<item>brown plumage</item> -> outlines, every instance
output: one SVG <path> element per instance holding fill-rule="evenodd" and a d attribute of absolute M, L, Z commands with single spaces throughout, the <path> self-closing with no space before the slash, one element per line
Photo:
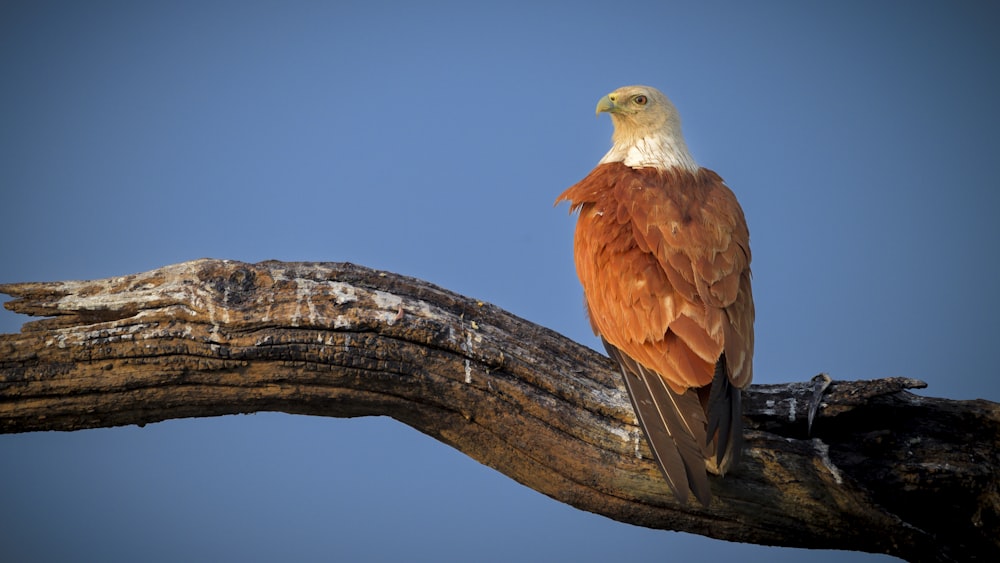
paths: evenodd
<path fill-rule="evenodd" d="M 575 238 L 575 261 L 592 327 L 601 338 L 610 356 L 619 364 L 640 423 L 671 489 L 682 503 L 691 492 L 705 506 L 711 498 L 706 470 L 722 475 L 740 456 L 742 433 L 740 392 L 752 379 L 754 309 L 751 295 L 749 234 L 742 210 L 734 195 L 718 175 L 695 164 L 684 143 L 676 110 L 665 96 L 651 87 L 629 86 L 618 90 L 600 100 L 597 113 L 610 112 L 615 125 L 614 146 L 588 176 L 561 194 L 556 202 L 567 200 L 579 215 Z"/>

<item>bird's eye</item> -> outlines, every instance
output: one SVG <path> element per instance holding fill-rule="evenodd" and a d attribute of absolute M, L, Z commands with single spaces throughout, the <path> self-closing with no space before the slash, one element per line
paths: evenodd
<path fill-rule="evenodd" d="M 646 96 L 644 95 L 638 95 L 633 98 L 634 103 L 641 106 L 641 105 L 645 105 L 648 101 Z"/>

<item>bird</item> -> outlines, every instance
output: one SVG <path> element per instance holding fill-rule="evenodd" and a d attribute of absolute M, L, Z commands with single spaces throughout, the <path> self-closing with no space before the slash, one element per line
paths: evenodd
<path fill-rule="evenodd" d="M 706 508 L 712 500 L 708 474 L 723 475 L 737 464 L 742 448 L 741 392 L 752 380 L 754 306 L 751 288 L 749 232 L 743 210 L 733 192 L 714 171 L 698 166 L 687 147 L 676 107 L 662 92 L 650 86 L 634 85 L 617 89 L 598 100 L 596 115 L 609 114 L 614 126 L 611 148 L 588 175 L 558 196 L 556 204 L 566 201 L 578 216 L 574 237 L 574 259 L 591 327 L 621 371 L 637 419 L 670 490 L 683 506 L 692 495 Z"/>

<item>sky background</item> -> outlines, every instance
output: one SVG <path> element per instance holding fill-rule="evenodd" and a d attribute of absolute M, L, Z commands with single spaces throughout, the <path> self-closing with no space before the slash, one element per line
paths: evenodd
<path fill-rule="evenodd" d="M 594 348 L 572 260 L 573 216 L 552 205 L 557 195 L 588 173 L 610 146 L 611 122 L 593 115 L 598 98 L 623 84 L 645 83 L 662 89 L 678 106 L 691 151 L 700 164 L 720 173 L 741 200 L 751 231 L 757 321 L 755 383 L 797 381 L 825 371 L 840 380 L 903 375 L 928 381 L 927 396 L 1000 401 L 996 364 L 1000 275 L 1000 117 L 1000 18 L 993 2 L 515 2 L 365 2 L 107 2 L 1 1 L 0 10 L 0 282 L 106 278 L 194 259 L 348 261 L 420 278 L 492 303 Z M 495 561 L 610 560 L 887 561 L 885 556 L 765 548 L 625 525 L 557 503 L 395 421 L 383 418 L 344 420 L 267 413 L 74 432 L 0 436 L 0 559 L 7 561 Z M 27 318 L 2 311 L 0 332 L 16 332 Z"/>

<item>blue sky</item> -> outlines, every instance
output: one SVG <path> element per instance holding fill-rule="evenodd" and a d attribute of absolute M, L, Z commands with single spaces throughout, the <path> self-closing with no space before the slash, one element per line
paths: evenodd
<path fill-rule="evenodd" d="M 694 158 L 723 175 L 744 206 L 751 232 L 757 322 L 756 383 L 804 380 L 821 371 L 841 380 L 903 375 L 928 381 L 927 395 L 1000 401 L 996 370 L 1000 225 L 997 220 L 1000 138 L 997 10 L 988 2 L 634 2 L 504 2 L 502 6 L 464 2 L 0 2 L 0 184 L 0 282 L 105 278 L 197 258 L 347 261 L 418 277 L 488 302 L 597 348 L 583 315 L 571 254 L 574 218 L 551 204 L 561 191 L 587 174 L 609 147 L 611 121 L 593 117 L 597 98 L 623 84 L 645 83 L 661 88 L 678 106 Z M 744 561 L 876 561 L 888 557 L 764 548 L 630 526 L 563 506 L 394 421 L 382 418 L 344 420 L 259 414 L 90 431 L 0 436 L 0 548 L 8 561 L 202 561 L 345 560 L 524 561 L 739 557 Z M 27 319 L 2 311 L 0 330 L 13 333 Z"/>

